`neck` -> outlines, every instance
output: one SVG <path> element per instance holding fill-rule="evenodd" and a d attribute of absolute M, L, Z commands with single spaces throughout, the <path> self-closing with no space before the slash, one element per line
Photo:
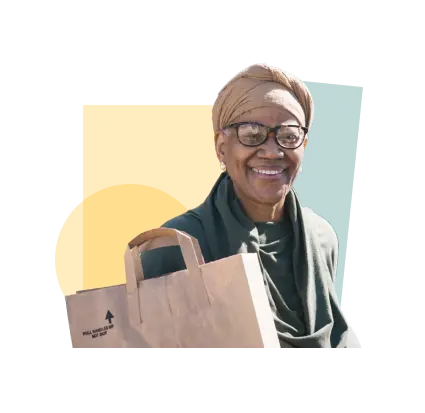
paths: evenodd
<path fill-rule="evenodd" d="M 282 198 L 278 203 L 274 204 L 270 204 L 258 203 L 247 197 L 235 188 L 235 192 L 246 215 L 254 222 L 279 222 L 283 217 L 285 197 Z"/>

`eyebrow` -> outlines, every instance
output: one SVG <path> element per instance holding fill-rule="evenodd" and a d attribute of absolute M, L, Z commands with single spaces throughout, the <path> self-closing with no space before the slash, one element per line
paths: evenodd
<path fill-rule="evenodd" d="M 256 124 L 261 126 L 265 126 L 271 128 L 275 128 L 281 126 L 296 126 L 300 127 L 301 126 L 298 122 L 294 120 L 295 121 L 287 121 L 291 123 L 283 123 L 272 126 L 267 125 L 261 122 L 253 121 L 244 121 L 238 122 L 235 124 Z"/>

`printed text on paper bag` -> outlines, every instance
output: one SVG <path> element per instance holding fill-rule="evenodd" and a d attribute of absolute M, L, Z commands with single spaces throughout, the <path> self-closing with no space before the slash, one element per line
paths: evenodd
<path fill-rule="evenodd" d="M 108 310 L 106 314 L 105 320 L 109 320 L 109 325 L 94 329 L 85 331 L 83 332 L 83 336 L 91 336 L 93 339 L 99 337 L 106 335 L 107 335 L 108 330 L 112 329 L 114 326 L 111 321 L 112 317 L 113 319 L 114 317 L 110 311 Z"/>

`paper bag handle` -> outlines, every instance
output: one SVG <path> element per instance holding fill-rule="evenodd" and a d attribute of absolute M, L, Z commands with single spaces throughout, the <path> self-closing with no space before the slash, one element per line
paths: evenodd
<path fill-rule="evenodd" d="M 205 262 L 197 239 L 182 231 L 168 228 L 157 228 L 140 234 L 127 244 L 130 250 L 136 249 L 137 255 L 143 252 L 162 247 L 171 246 L 175 245 L 180 246 L 185 263 L 189 273 L 197 273 L 199 266 L 205 264 Z M 136 281 L 138 282 L 144 279 L 142 266 L 136 270 Z M 140 262 L 140 257 L 136 259 Z"/>
<path fill-rule="evenodd" d="M 209 304 L 209 299 L 199 266 L 205 263 L 199 244 L 197 239 L 182 231 L 168 228 L 158 228 L 140 234 L 129 242 L 125 255 L 125 260 L 127 284 L 127 289 L 131 318 L 136 322 L 141 322 L 139 310 L 138 291 L 138 283 L 144 279 L 140 252 L 146 251 L 157 248 L 174 245 L 179 245 L 191 280 L 191 284 L 196 292 L 198 304 L 201 307 Z"/>

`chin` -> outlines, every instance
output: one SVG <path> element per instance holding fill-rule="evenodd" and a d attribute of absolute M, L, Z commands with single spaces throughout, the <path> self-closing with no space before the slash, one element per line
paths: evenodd
<path fill-rule="evenodd" d="M 289 186 L 285 186 L 285 187 L 278 191 L 269 192 L 269 191 L 257 191 L 253 197 L 259 203 L 270 205 L 275 205 L 282 201 L 282 200 L 286 195 L 290 188 Z"/>

